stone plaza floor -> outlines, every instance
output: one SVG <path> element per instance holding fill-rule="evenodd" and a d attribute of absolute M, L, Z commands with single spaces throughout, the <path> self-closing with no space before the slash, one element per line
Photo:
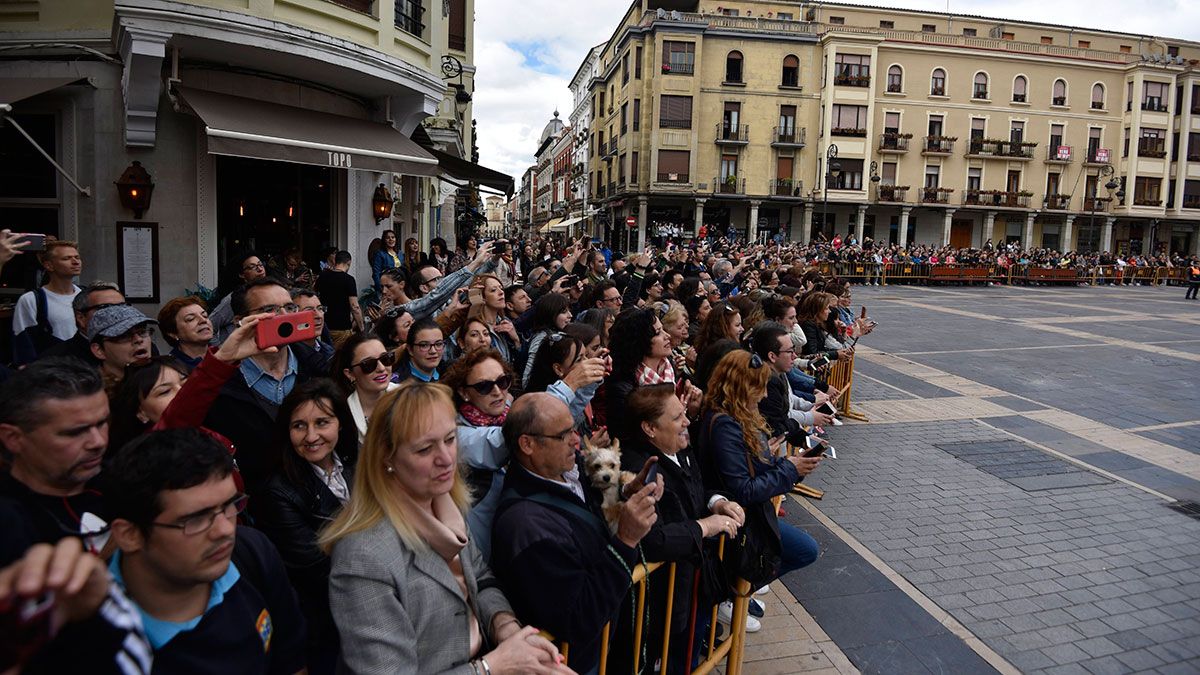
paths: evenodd
<path fill-rule="evenodd" d="M 823 501 L 786 501 L 786 518 L 820 540 L 824 555 L 815 563 L 772 584 L 775 612 L 748 641 L 745 673 L 914 673 L 1200 673 L 1200 325 L 1200 302 L 1183 300 L 1184 288 L 1140 287 L 854 287 L 854 308 L 865 304 L 880 328 L 859 343 L 852 407 L 871 421 L 834 428 L 829 434 L 840 458 L 826 461 L 807 482 L 826 491 Z"/>

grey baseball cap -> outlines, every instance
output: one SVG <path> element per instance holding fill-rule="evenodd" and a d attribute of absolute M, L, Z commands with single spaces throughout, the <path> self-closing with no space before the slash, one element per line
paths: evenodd
<path fill-rule="evenodd" d="M 101 308 L 94 314 L 87 327 L 87 337 L 90 342 L 94 342 L 99 338 L 117 338 L 137 327 L 148 324 L 157 326 L 158 322 L 150 318 L 137 309 L 127 305 L 120 305 Z"/>

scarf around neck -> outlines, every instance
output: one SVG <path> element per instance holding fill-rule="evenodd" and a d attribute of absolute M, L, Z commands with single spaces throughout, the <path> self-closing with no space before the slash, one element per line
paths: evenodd
<path fill-rule="evenodd" d="M 638 384 L 643 386 L 666 383 L 674 384 L 676 380 L 673 366 L 670 358 L 664 358 L 657 368 L 652 369 L 648 367 L 643 363 L 639 363 L 635 370 L 635 378 Z"/>
<path fill-rule="evenodd" d="M 506 403 L 504 410 L 500 415 L 490 415 L 482 411 L 471 403 L 465 403 L 460 407 L 459 412 L 465 420 L 474 426 L 480 427 L 491 426 L 502 426 L 511 407 L 511 403 Z"/>

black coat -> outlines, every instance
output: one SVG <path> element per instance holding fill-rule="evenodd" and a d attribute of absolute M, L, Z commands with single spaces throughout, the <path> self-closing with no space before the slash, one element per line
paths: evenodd
<path fill-rule="evenodd" d="M 790 385 L 785 374 L 775 374 L 770 377 L 767 384 L 767 395 L 759 403 L 759 409 L 771 430 L 771 435 L 776 436 L 788 434 L 800 427 L 799 423 L 789 417 L 789 413 L 791 409 Z"/>
<path fill-rule="evenodd" d="M 806 321 L 799 324 L 805 335 L 806 339 L 806 343 L 802 350 L 802 355 L 807 356 L 819 354 L 826 354 L 832 361 L 838 358 L 837 350 L 830 350 L 825 347 L 826 339 L 828 334 L 824 327 L 814 322 Z"/>

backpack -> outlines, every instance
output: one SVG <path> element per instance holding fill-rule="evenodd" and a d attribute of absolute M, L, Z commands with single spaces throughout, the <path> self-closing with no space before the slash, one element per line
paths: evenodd
<path fill-rule="evenodd" d="M 48 315 L 48 300 L 43 286 L 33 290 L 36 304 L 36 318 L 35 323 L 29 326 L 14 338 L 13 349 L 14 362 L 20 365 L 31 363 L 47 350 L 63 341 L 55 336 Z"/>

